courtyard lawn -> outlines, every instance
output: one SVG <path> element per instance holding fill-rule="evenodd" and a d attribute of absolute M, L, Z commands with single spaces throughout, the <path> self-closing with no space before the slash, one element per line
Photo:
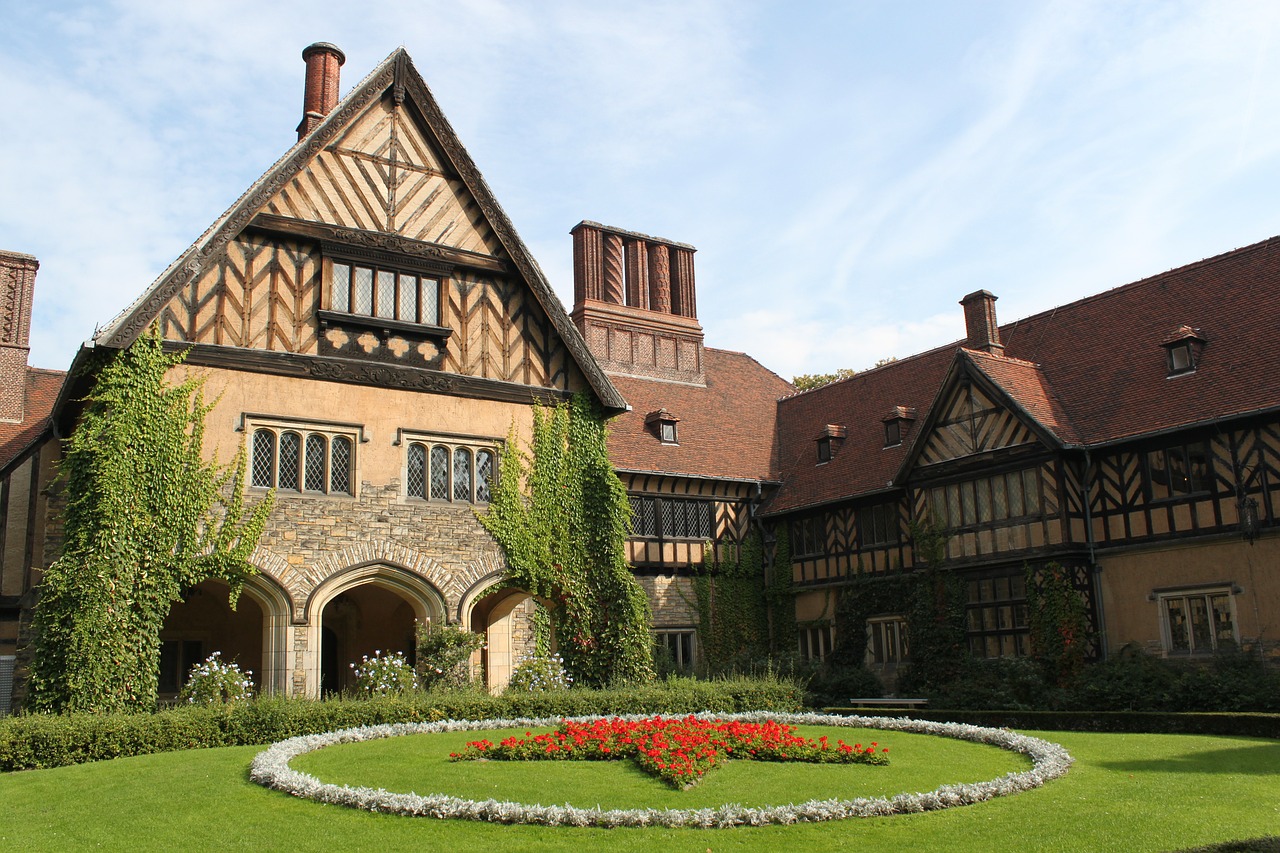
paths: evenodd
<path fill-rule="evenodd" d="M 243 747 L 165 754 L 0 776 L 0 848 L 30 850 L 105 849 L 216 849 L 237 848 L 307 850 L 360 849 L 541 850 L 586 849 L 692 851 L 804 849 L 808 851 L 855 849 L 979 851 L 1072 850 L 1161 851 L 1253 837 L 1280 835 L 1280 741 L 1217 736 L 1030 733 L 1064 745 L 1077 760 L 1069 775 L 1035 791 L 944 812 L 809 825 L 721 830 L 608 830 L 502 826 L 377 815 L 304 801 L 258 787 L 247 780 L 247 767 L 258 747 Z M 951 750 L 958 742 L 892 733 L 882 737 L 891 746 L 891 767 L 807 768 L 846 770 L 862 781 L 888 773 L 918 774 L 924 771 L 907 752 L 926 749 L 938 767 L 961 756 Z M 980 748 L 973 762 L 1020 763 L 1022 758 Z M 955 767 L 948 780 L 974 779 L 973 768 Z M 413 772 L 386 764 L 387 774 Z M 656 792 L 666 794 L 654 780 L 643 779 Z M 539 762 L 527 767 L 573 767 Z M 755 763 L 735 762 L 739 769 L 754 769 Z M 709 790 L 710 778 L 692 794 Z M 922 787 L 934 783 L 917 775 Z"/>

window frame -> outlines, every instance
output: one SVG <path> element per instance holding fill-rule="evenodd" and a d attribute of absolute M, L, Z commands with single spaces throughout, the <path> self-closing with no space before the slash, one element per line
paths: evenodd
<path fill-rule="evenodd" d="M 898 501 L 871 503 L 858 508 L 856 514 L 858 529 L 858 544 L 860 550 L 895 546 L 901 543 L 901 527 Z M 881 534 L 887 533 L 892 530 L 888 538 L 881 538 Z M 869 530 L 874 536 L 867 535 Z"/>
<path fill-rule="evenodd" d="M 825 512 L 793 519 L 790 526 L 792 559 L 810 559 L 824 557 L 826 553 L 827 537 L 827 517 Z"/>
<path fill-rule="evenodd" d="M 1218 653 L 1226 639 L 1221 637 L 1220 618 L 1214 603 L 1215 598 L 1226 598 L 1226 611 L 1230 621 L 1230 642 L 1237 648 L 1241 645 L 1235 598 L 1238 589 L 1233 582 L 1154 590 L 1150 598 L 1156 603 L 1163 654 L 1167 657 L 1205 657 Z M 1194 599 L 1202 602 L 1207 623 L 1208 648 L 1199 648 L 1190 604 Z M 1175 630 L 1169 605 L 1173 601 L 1184 602 L 1183 613 L 1186 646 L 1174 648 Z"/>
<path fill-rule="evenodd" d="M 695 670 L 698 653 L 697 632 L 694 626 L 663 626 L 654 628 L 651 633 L 655 649 L 664 648 L 669 652 L 674 666 L 681 671 L 690 672 Z M 687 651 L 688 661 L 684 660 Z"/>
<path fill-rule="evenodd" d="M 348 246 L 321 244 L 324 255 L 322 270 L 321 304 L 318 315 L 322 325 L 355 326 L 383 331 L 395 331 L 419 337 L 446 338 L 452 334 L 452 329 L 442 324 L 447 287 L 453 271 L 452 265 L 423 259 L 419 260 L 372 250 L 362 251 Z M 354 311 L 356 268 L 370 269 L 370 308 L 368 313 Z M 413 319 L 402 318 L 402 279 L 410 276 L 418 282 Z M 392 317 L 379 314 L 379 298 L 380 274 L 392 275 Z M 335 266 L 349 269 L 345 307 L 335 297 L 337 286 Z M 423 313 L 424 297 L 430 290 L 429 282 L 434 282 L 434 317 L 427 318 Z"/>
<path fill-rule="evenodd" d="M 965 531 L 988 527 L 1001 527 L 1027 523 L 1043 517 L 1045 510 L 1045 498 L 1040 464 L 1036 464 L 926 487 L 926 504 L 930 516 L 949 531 Z"/>
<path fill-rule="evenodd" d="M 446 505 L 489 505 L 499 476 L 499 462 L 504 441 L 490 437 L 464 436 L 418 431 L 400 430 L 395 444 L 403 446 L 402 461 L 401 497 L 407 501 Z M 445 450 L 444 463 L 447 470 L 442 497 L 436 496 L 432 475 L 437 447 Z M 460 452 L 467 455 L 468 482 L 465 497 L 460 497 L 456 466 Z M 415 448 L 422 448 L 423 468 L 421 477 L 422 493 L 416 493 L 414 473 L 411 468 Z M 489 461 L 489 476 L 485 481 L 480 474 L 480 459 L 486 453 Z M 482 497 L 482 485 L 489 496 Z"/>
<path fill-rule="evenodd" d="M 870 617 L 866 621 L 866 630 L 867 642 L 865 656 L 865 665 L 882 669 L 893 668 L 910 661 L 910 648 L 906 618 L 901 614 L 888 614 Z M 885 642 L 885 636 L 891 636 L 893 640 L 892 644 Z M 891 645 L 895 654 L 889 655 L 886 651 Z M 878 637 L 880 642 L 875 642 Z"/>
<path fill-rule="evenodd" d="M 248 487 L 254 490 L 276 489 L 277 493 L 295 496 L 353 498 L 358 496 L 357 445 L 366 442 L 362 425 L 322 421 L 300 420 L 244 413 L 238 430 L 246 433 L 249 458 Z M 282 441 L 291 436 L 297 439 L 295 481 L 281 485 Z M 323 442 L 323 470 L 320 475 L 324 488 L 311 489 L 310 448 L 314 446 L 313 438 Z M 269 435 L 271 439 L 271 454 L 269 484 L 260 477 L 259 435 Z M 344 466 L 335 462 L 335 448 L 345 445 L 347 458 Z M 340 487 L 344 478 L 345 488 Z"/>
<path fill-rule="evenodd" d="M 965 632 L 970 656 L 979 659 L 1024 657 L 1030 654 L 1030 622 L 1025 570 L 1017 569 L 987 571 L 965 576 Z M 996 654 L 989 653 L 994 640 Z M 1008 624 L 1002 624 L 1007 610 Z"/>
<path fill-rule="evenodd" d="M 717 521 L 716 500 L 712 498 L 688 497 L 648 494 L 628 494 L 632 515 L 632 531 L 629 538 L 665 541 L 675 540 L 697 542 L 715 541 Z M 667 504 L 681 505 L 679 509 L 667 510 Z M 697 505 L 698 509 L 690 511 L 689 505 Z M 685 532 L 679 531 L 682 525 Z"/>
<path fill-rule="evenodd" d="M 802 660 L 809 661 L 823 661 L 833 652 L 836 640 L 835 626 L 828 622 L 824 622 L 798 626 L 798 652 Z"/>
<path fill-rule="evenodd" d="M 1213 457 L 1209 439 L 1196 439 L 1158 446 L 1148 449 L 1142 453 L 1142 464 L 1145 492 L 1150 503 L 1161 503 L 1181 500 L 1210 493 L 1214 477 Z M 1193 462 L 1193 449 L 1198 450 L 1203 461 L 1203 471 L 1197 474 Z M 1175 459 L 1181 466 L 1181 477 L 1185 482 L 1185 487 L 1175 488 Z M 1157 476 L 1157 467 L 1152 463 L 1155 457 L 1163 457 L 1164 481 Z"/>

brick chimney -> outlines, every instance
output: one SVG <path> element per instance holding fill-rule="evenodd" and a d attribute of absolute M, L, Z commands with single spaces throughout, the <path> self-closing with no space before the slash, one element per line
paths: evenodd
<path fill-rule="evenodd" d="M 584 221 L 573 227 L 575 300 L 572 317 L 605 373 L 705 384 L 703 368 L 703 329 L 697 321 L 693 256 L 696 249 L 690 245 Z"/>
<path fill-rule="evenodd" d="M 967 335 L 966 347 L 983 351 L 996 355 L 1003 355 L 1004 348 L 1000 341 L 995 309 L 994 305 L 998 297 L 986 290 L 979 290 L 964 297 L 960 302 L 964 307 Z"/>
<path fill-rule="evenodd" d="M 20 422 L 25 418 L 26 370 L 28 361 L 30 321 L 35 279 L 39 264 L 36 258 L 30 255 L 0 250 L 0 422 Z"/>
<path fill-rule="evenodd" d="M 303 117 L 297 129 L 299 141 L 309 133 L 338 103 L 340 91 L 340 67 L 345 63 L 345 55 L 337 46 L 324 42 L 316 42 L 304 49 L 302 57 L 306 63 L 306 69 Z"/>

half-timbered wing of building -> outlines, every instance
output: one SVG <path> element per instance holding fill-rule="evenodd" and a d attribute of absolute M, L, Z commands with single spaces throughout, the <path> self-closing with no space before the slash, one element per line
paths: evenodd
<path fill-rule="evenodd" d="M 130 305 L 93 337 L 97 348 L 124 348 L 155 324 L 168 346 L 188 352 L 183 370 L 202 373 L 215 404 L 207 419 L 207 450 L 225 461 L 242 445 L 248 451 L 251 492 L 277 491 L 277 504 L 254 560 L 259 570 L 235 612 L 216 582 L 205 582 L 174 607 L 162 637 L 161 695 L 176 692 L 191 664 L 216 649 L 253 672 L 259 687 L 309 696 L 349 687 L 352 664 L 381 650 L 412 651 L 415 624 L 459 624 L 490 636 L 480 667 L 493 688 L 505 685 L 515 658 L 529 642 L 529 596 L 503 588 L 503 556 L 473 511 L 487 504 L 503 442 L 528 440 L 534 402 L 555 402 L 584 389 L 613 412 L 627 404 L 598 365 L 403 49 L 395 51 L 340 101 L 337 96 L 341 50 L 321 43 L 306 49 L 307 86 L 299 140 Z"/>

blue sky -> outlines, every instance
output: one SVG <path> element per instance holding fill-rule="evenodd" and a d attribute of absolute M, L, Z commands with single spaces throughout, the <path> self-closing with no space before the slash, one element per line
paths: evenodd
<path fill-rule="evenodd" d="M 324 39 L 345 50 L 344 94 L 394 48 L 404 44 L 494 191 L 567 305 L 572 297 L 570 228 L 584 218 L 696 245 L 699 314 L 710 345 L 745 351 L 784 376 L 871 364 L 956 340 L 964 334 L 960 297 L 982 287 L 997 294 L 1000 320 L 1014 319 L 1280 233 L 1280 3 L 1267 2 L 757 2 L 705 0 L 648 3 L 491 0 L 354 3 L 217 1 L 73 3 L 1 0 L 0 247 L 40 258 L 30 363 L 64 369 L 77 346 L 137 295 L 293 142 L 302 104 L 303 46 Z"/>

